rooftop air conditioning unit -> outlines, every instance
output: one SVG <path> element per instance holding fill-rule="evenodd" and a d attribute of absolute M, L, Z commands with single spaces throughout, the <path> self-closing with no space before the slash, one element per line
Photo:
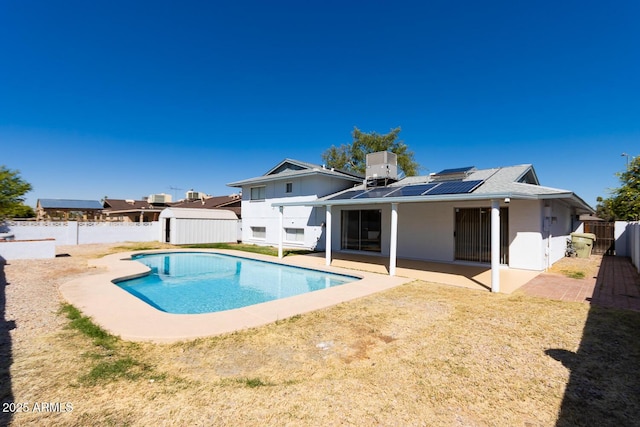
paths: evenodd
<path fill-rule="evenodd" d="M 366 154 L 366 177 L 368 182 L 375 182 L 378 186 L 380 182 L 384 182 L 384 184 L 397 181 L 398 177 L 397 164 L 397 155 L 394 153 L 386 151 L 378 152 Z"/>
<path fill-rule="evenodd" d="M 148 201 L 149 203 L 156 204 L 170 203 L 171 201 L 171 195 L 166 194 L 162 193 L 163 194 L 153 194 L 149 196 Z"/>
<path fill-rule="evenodd" d="M 195 191 L 191 190 L 191 191 L 186 192 L 186 198 L 191 201 L 196 200 L 203 198 L 204 195 L 202 193 Z"/>

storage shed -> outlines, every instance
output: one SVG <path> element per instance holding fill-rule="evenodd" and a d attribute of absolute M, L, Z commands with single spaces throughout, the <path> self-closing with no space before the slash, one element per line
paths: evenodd
<path fill-rule="evenodd" d="M 162 211 L 159 217 L 161 225 L 161 232 L 160 241 L 173 244 L 225 243 L 237 242 L 239 221 L 237 215 L 229 210 L 215 209 L 166 208 Z"/>

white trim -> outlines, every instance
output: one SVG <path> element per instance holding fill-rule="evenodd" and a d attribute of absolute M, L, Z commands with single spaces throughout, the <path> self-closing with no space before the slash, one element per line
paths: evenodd
<path fill-rule="evenodd" d="M 493 199 L 495 200 L 491 200 L 491 227 L 490 231 L 491 249 L 491 292 L 500 292 L 500 277 L 499 273 L 500 265 L 500 200 Z"/>
<path fill-rule="evenodd" d="M 391 218 L 390 241 L 389 270 L 389 276 L 396 276 L 397 252 L 397 239 L 398 217 L 398 203 L 391 203 Z"/>
<path fill-rule="evenodd" d="M 332 244 L 331 240 L 332 232 L 332 220 L 331 205 L 326 205 L 325 228 L 326 226 L 325 233 L 326 244 L 325 255 L 325 265 L 330 267 L 331 263 L 331 254 Z"/>

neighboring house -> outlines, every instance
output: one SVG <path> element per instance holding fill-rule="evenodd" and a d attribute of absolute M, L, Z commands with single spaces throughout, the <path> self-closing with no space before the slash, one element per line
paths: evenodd
<path fill-rule="evenodd" d="M 187 200 L 179 202 L 173 204 L 172 207 L 179 208 L 202 209 L 220 209 L 229 210 L 235 213 L 241 219 L 241 194 L 233 194 L 228 196 L 221 196 L 205 197 L 195 200 Z"/>
<path fill-rule="evenodd" d="M 287 219 L 290 210 L 297 211 L 303 207 L 320 211 L 309 222 L 325 221 L 326 225 L 325 237 L 327 241 L 326 262 L 331 263 L 331 251 L 342 251 L 377 255 L 389 258 L 389 272 L 394 276 L 397 257 L 401 258 L 450 263 L 491 263 L 494 291 L 499 290 L 499 277 L 497 273 L 500 266 L 521 269 L 542 271 L 564 256 L 568 236 L 580 226 L 579 214 L 593 214 L 593 209 L 579 197 L 570 191 L 541 186 L 531 164 L 480 170 L 471 167 L 447 170 L 427 176 L 408 177 L 387 186 L 368 187 L 364 185 L 314 200 L 278 200 L 270 204 L 274 214 L 282 211 L 282 216 Z M 284 229 L 279 244 L 288 244 Z M 271 224 L 277 224 L 278 220 L 272 219 Z"/>
<path fill-rule="evenodd" d="M 292 247 L 323 250 L 325 240 L 321 238 L 324 228 L 324 208 L 307 207 L 304 203 L 314 201 L 321 197 L 352 187 L 363 182 L 363 177 L 356 174 L 326 168 L 322 166 L 290 159 L 285 159 L 261 176 L 227 184 L 242 189 L 242 242 L 247 243 L 277 246 L 282 236 L 285 246 Z M 287 208 L 286 212 L 281 218 L 274 204 L 286 202 L 298 203 L 296 207 Z"/>
<path fill-rule="evenodd" d="M 114 199 L 105 198 L 103 202 L 103 211 L 106 216 L 106 220 L 110 221 L 129 222 L 149 222 L 158 221 L 159 216 L 163 209 L 171 206 L 171 203 L 163 202 L 152 203 L 148 200 Z"/>
<path fill-rule="evenodd" d="M 36 208 L 37 216 L 37 220 L 60 220 L 64 221 L 69 220 L 87 221 L 100 219 L 103 208 L 102 204 L 98 201 L 90 200 L 49 199 L 38 199 Z"/>

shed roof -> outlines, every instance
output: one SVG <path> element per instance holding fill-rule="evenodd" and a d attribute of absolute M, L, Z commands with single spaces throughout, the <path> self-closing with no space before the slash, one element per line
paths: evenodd
<path fill-rule="evenodd" d="M 83 200 L 61 199 L 38 199 L 37 204 L 43 209 L 57 209 L 80 210 L 102 210 L 103 208 L 102 204 L 96 200 Z"/>
<path fill-rule="evenodd" d="M 162 218 L 196 219 L 212 219 L 235 220 L 239 219 L 233 211 L 226 209 L 209 209 L 187 208 L 175 208 L 167 208 L 162 211 L 159 217 Z"/>

